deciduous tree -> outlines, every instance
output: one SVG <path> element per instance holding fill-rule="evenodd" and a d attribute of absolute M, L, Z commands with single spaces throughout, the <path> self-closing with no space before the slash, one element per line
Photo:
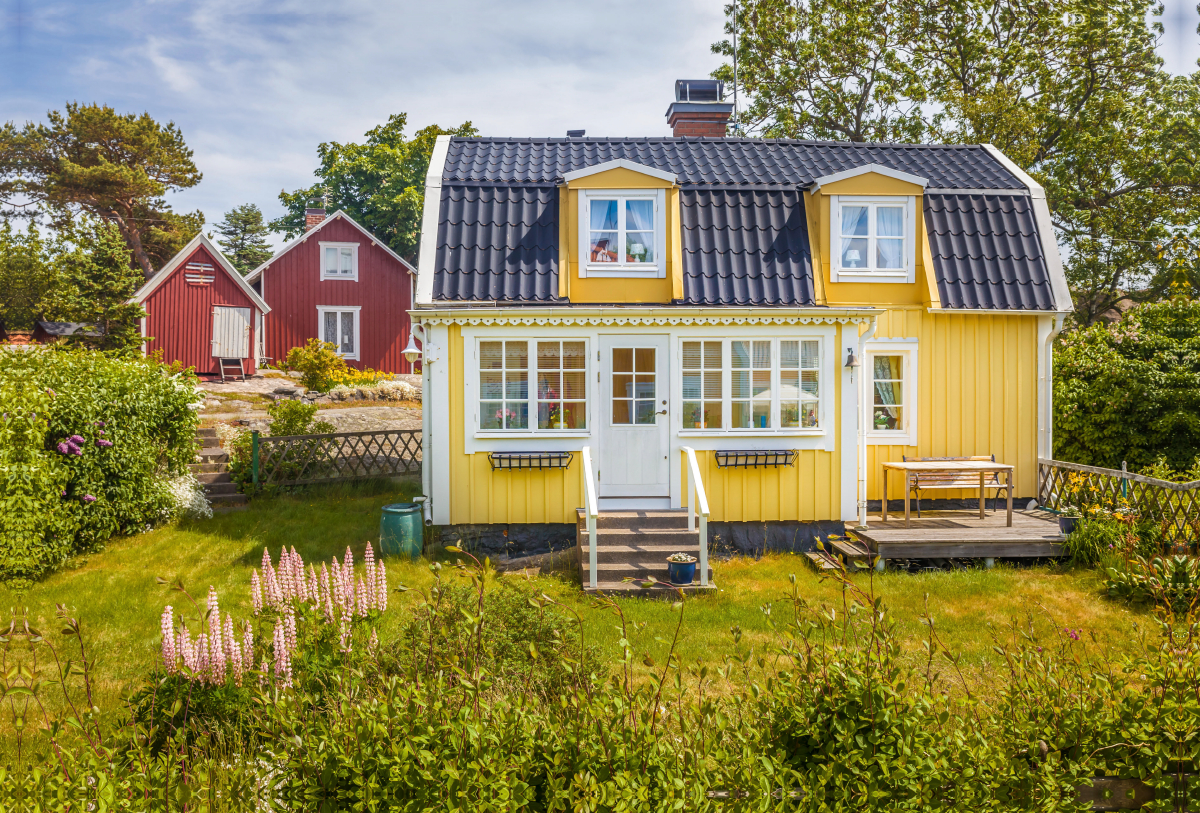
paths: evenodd
<path fill-rule="evenodd" d="M 326 142 L 317 147 L 321 166 L 314 172 L 320 181 L 311 187 L 290 192 L 282 191 L 279 197 L 288 213 L 271 223 L 271 230 L 283 232 L 290 239 L 305 230 L 305 208 L 323 202 L 330 210 L 343 209 L 357 222 L 384 241 L 397 253 L 410 259 L 415 257 L 420 232 L 426 174 L 437 135 L 469 136 L 478 133 L 469 121 L 450 131 L 433 124 L 420 130 L 410 140 L 403 135 L 408 115 L 401 113 L 390 116 L 388 122 L 367 132 L 364 144 Z"/>
<path fill-rule="evenodd" d="M 50 255 L 50 247 L 43 238 L 35 224 L 31 222 L 24 233 L 14 229 L 11 223 L 0 224 L 0 330 L 32 330 L 36 321 L 42 314 L 46 300 L 58 283 L 58 269 Z"/>

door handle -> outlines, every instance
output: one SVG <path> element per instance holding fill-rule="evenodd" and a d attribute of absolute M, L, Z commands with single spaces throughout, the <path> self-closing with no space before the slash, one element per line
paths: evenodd
<path fill-rule="evenodd" d="M 664 415 L 668 414 L 668 410 L 664 409 L 656 413 L 659 415 Z"/>

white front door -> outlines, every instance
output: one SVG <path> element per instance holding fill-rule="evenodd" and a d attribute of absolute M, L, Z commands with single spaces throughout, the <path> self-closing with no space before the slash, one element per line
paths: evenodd
<path fill-rule="evenodd" d="M 655 335 L 600 336 L 601 412 L 600 416 L 598 481 L 600 497 L 669 498 L 669 444 L 668 337 Z"/>
<path fill-rule="evenodd" d="M 249 344 L 251 313 L 249 308 L 222 307 L 218 306 L 213 309 L 212 356 L 216 358 L 244 359 L 249 357 Z"/>

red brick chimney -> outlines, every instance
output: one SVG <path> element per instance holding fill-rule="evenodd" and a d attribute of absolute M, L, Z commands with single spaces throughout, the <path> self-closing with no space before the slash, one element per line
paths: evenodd
<path fill-rule="evenodd" d="M 323 208 L 307 208 L 305 212 L 305 227 L 306 231 L 311 230 L 323 222 L 326 218 L 326 210 Z"/>
<path fill-rule="evenodd" d="M 726 136 L 726 127 L 733 111 L 733 105 L 723 101 L 723 81 L 707 79 L 703 80 L 676 80 L 676 100 L 669 107 L 666 115 L 675 137 L 709 137 L 722 138 Z"/>

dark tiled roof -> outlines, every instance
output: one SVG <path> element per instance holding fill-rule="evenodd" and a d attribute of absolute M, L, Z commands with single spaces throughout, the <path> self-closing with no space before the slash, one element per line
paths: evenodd
<path fill-rule="evenodd" d="M 814 304 L 813 278 L 806 220 L 801 192 L 793 190 L 758 190 L 684 189 L 680 194 L 684 277 L 684 305 L 772 305 L 805 306 Z"/>
<path fill-rule="evenodd" d="M 1054 300 L 1046 264 L 1039 241 L 1030 198 L 1023 195 L 969 194 L 927 194 L 922 197 L 939 293 L 943 307 L 973 309 L 1054 310 Z"/>
<path fill-rule="evenodd" d="M 443 187 L 439 220 L 434 298 L 438 300 L 552 302 L 557 300 L 558 189 L 552 188 L 504 187 L 496 186 L 477 188 L 449 185 Z"/>
<path fill-rule="evenodd" d="M 807 185 L 818 177 L 873 163 L 927 178 L 933 188 L 1023 188 L 1021 182 L 979 145 L 906 145 L 747 139 L 680 139 L 672 138 L 608 139 L 543 139 L 456 138 L 451 141 L 442 181 L 553 184 L 566 172 L 621 158 L 677 174 L 680 184 L 750 184 Z"/>
<path fill-rule="evenodd" d="M 818 177 L 873 163 L 927 178 L 931 189 L 962 189 L 959 194 L 926 193 L 924 199 L 937 282 L 944 307 L 1003 309 L 1054 309 L 1054 302 L 1029 199 L 1025 194 L 967 194 L 966 189 L 1024 189 L 1022 182 L 981 146 L 858 144 L 740 139 L 451 139 L 443 175 L 433 294 L 435 300 L 553 303 L 558 301 L 558 186 L 564 173 L 621 158 L 676 174 L 681 185 L 684 304 L 805 306 L 815 303 L 802 189 Z"/>

